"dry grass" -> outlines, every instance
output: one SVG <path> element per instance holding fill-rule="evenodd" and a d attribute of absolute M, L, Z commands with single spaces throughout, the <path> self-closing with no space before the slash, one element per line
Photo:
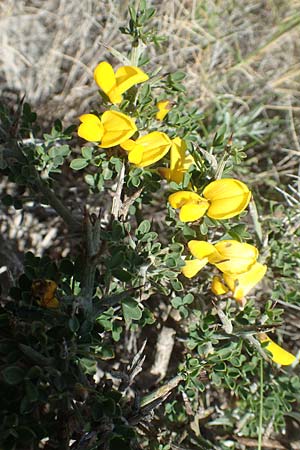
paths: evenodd
<path fill-rule="evenodd" d="M 160 33 L 169 37 L 168 42 L 159 54 L 151 50 L 153 67 L 160 64 L 166 71 L 184 67 L 188 73 L 187 85 L 200 107 L 205 109 L 211 102 L 228 103 L 241 113 L 247 110 L 252 102 L 264 103 L 266 111 L 273 110 L 291 111 L 299 115 L 300 45 L 300 2 L 295 0 L 225 1 L 173 0 L 168 2 L 148 1 L 157 8 L 155 23 Z M 26 94 L 29 101 L 42 111 L 50 116 L 54 114 L 69 121 L 88 108 L 95 96 L 96 90 L 92 80 L 92 71 L 98 61 L 106 58 L 113 59 L 108 46 L 125 53 L 129 48 L 129 43 L 117 30 L 126 20 L 128 1 L 68 0 L 31 1 L 3 0 L 0 6 L 1 40 L 1 79 L 3 86 Z"/>

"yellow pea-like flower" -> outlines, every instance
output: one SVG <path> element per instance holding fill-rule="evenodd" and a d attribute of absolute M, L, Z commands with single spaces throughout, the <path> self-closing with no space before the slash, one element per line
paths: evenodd
<path fill-rule="evenodd" d="M 57 285 L 54 280 L 42 279 L 33 281 L 32 286 L 32 294 L 35 299 L 39 305 L 45 308 L 58 308 L 59 302 L 55 295 L 57 289 Z"/>
<path fill-rule="evenodd" d="M 186 260 L 185 263 L 185 267 L 184 265 L 181 269 L 182 274 L 187 278 L 192 278 L 197 275 L 200 270 L 208 263 L 208 258 L 204 258 L 200 260 L 198 259 Z"/>
<path fill-rule="evenodd" d="M 249 270 L 243 273 L 233 275 L 226 273 L 223 274 L 223 278 L 225 282 L 228 287 L 232 292 L 234 299 L 238 301 L 242 301 L 247 294 L 261 281 L 265 274 L 267 270 L 267 266 L 257 262 L 253 264 Z"/>
<path fill-rule="evenodd" d="M 142 70 L 135 66 L 121 66 L 115 73 L 112 67 L 109 63 L 105 61 L 98 64 L 94 71 L 94 78 L 97 84 L 100 88 L 109 98 L 112 103 L 115 104 L 121 103 L 122 99 L 122 94 L 128 90 L 135 85 L 143 82 L 149 79 L 148 75 L 143 72 Z"/>
<path fill-rule="evenodd" d="M 254 266 L 254 270 L 247 276 L 240 278 L 244 281 L 245 285 L 236 291 L 238 297 L 242 292 L 246 293 L 246 287 L 250 290 L 254 285 L 254 279 L 257 283 L 263 276 L 267 267 L 261 265 L 255 266 L 256 261 L 258 257 L 258 250 L 253 246 L 249 244 L 240 242 L 233 240 L 225 240 L 214 244 L 204 241 L 192 240 L 188 242 L 188 247 L 195 260 L 185 261 L 187 268 L 183 267 L 182 272 L 185 276 L 185 271 L 189 274 L 188 278 L 195 276 L 207 262 L 217 267 L 220 271 L 224 273 L 224 281 L 222 289 L 226 291 L 225 274 L 232 284 L 227 286 L 234 292 L 238 275 L 248 271 Z M 221 289 L 221 287 L 216 280 L 214 284 L 216 291 Z M 192 262 L 196 260 L 202 263 Z M 192 270 L 195 269 L 195 274 Z M 197 266 L 199 269 L 196 271 Z"/>
<path fill-rule="evenodd" d="M 286 350 L 284 349 L 273 341 L 264 333 L 260 333 L 258 337 L 261 342 L 266 342 L 268 343 L 264 348 L 268 350 L 271 354 L 272 355 L 272 359 L 275 363 L 286 366 L 293 364 L 296 360 L 297 358 L 292 354 Z"/>
<path fill-rule="evenodd" d="M 104 133 L 104 129 L 103 125 L 100 120 L 96 115 L 92 114 L 83 114 L 79 118 L 82 123 L 80 125 L 78 129 L 78 135 L 84 139 L 91 142 L 97 142 L 101 141 L 102 138 Z"/>
<path fill-rule="evenodd" d="M 171 109 L 171 102 L 168 100 L 162 100 L 164 101 L 159 101 L 156 106 L 158 110 L 156 114 L 156 119 L 160 121 L 162 121 Z"/>
<path fill-rule="evenodd" d="M 100 118 L 93 114 L 85 114 L 79 117 L 81 123 L 78 129 L 78 135 L 88 141 L 100 143 L 100 147 L 105 148 L 113 147 L 127 141 L 137 130 L 134 120 L 128 116 L 120 112 L 114 111 L 105 111 Z"/>
<path fill-rule="evenodd" d="M 215 244 L 215 248 L 217 251 L 217 257 L 210 261 L 213 264 L 218 268 L 221 272 L 229 274 L 240 274 L 249 270 L 255 264 L 259 254 L 257 248 L 250 244 L 244 243 L 239 242 L 235 240 L 224 240 Z"/>
<path fill-rule="evenodd" d="M 178 199 L 181 195 L 182 201 L 180 202 L 176 201 L 177 204 L 180 203 L 180 207 L 176 207 L 185 209 L 184 215 L 180 213 L 180 220 L 186 222 L 198 220 L 205 214 L 210 218 L 219 220 L 231 218 L 239 214 L 247 208 L 251 197 L 251 193 L 246 185 L 242 182 L 235 179 L 229 178 L 214 181 L 207 185 L 203 191 L 202 196 L 196 194 L 192 197 L 190 197 L 185 193 L 189 191 L 179 191 L 169 196 L 169 203 L 175 208 L 173 198 Z M 202 208 L 198 208 L 200 204 Z"/>
<path fill-rule="evenodd" d="M 140 137 L 136 141 L 130 140 L 126 141 L 120 145 L 124 150 L 128 151 L 128 158 L 129 162 L 133 163 L 138 167 L 145 167 L 155 163 L 165 156 L 171 148 L 172 142 L 168 136 L 164 133 L 155 131 Z"/>
<path fill-rule="evenodd" d="M 214 245 L 209 243 L 205 241 L 199 241 L 193 240 L 189 241 L 188 246 L 191 253 L 195 259 L 191 260 L 186 260 L 184 265 L 181 270 L 184 276 L 188 278 L 192 278 L 209 262 L 213 259 L 213 255 L 216 255 L 216 251 Z"/>
<path fill-rule="evenodd" d="M 172 143 L 170 153 L 170 168 L 164 167 L 158 168 L 158 171 L 162 177 L 169 181 L 173 181 L 177 183 L 182 183 L 183 179 L 185 173 L 194 162 L 194 158 L 190 155 L 186 155 L 187 147 L 185 141 L 178 137 L 177 137 L 172 140 Z"/>
<path fill-rule="evenodd" d="M 179 219 L 183 222 L 191 222 L 195 221 L 204 216 L 209 206 L 209 202 L 207 200 L 196 193 L 191 191 L 179 191 L 174 193 L 169 196 L 168 200 L 171 206 L 175 209 L 180 209 L 179 215 Z"/>
<path fill-rule="evenodd" d="M 207 216 L 214 219 L 228 219 L 240 214 L 248 205 L 251 198 L 251 193 L 246 185 L 242 182 L 231 178 L 216 180 L 207 185 L 203 191 L 203 195 L 210 203 L 207 213 Z"/>
<path fill-rule="evenodd" d="M 101 142 L 100 147 L 107 148 L 119 145 L 129 139 L 137 130 L 136 126 L 133 119 L 126 115 L 120 112 L 114 111 L 105 111 L 101 117 L 101 121 L 104 129 L 104 133 Z"/>

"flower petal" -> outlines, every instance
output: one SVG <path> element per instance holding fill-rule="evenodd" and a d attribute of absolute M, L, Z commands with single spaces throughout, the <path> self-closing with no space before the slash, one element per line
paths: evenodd
<path fill-rule="evenodd" d="M 265 333 L 261 333 L 259 336 L 260 341 L 263 342 L 268 342 L 268 343 L 265 348 L 266 349 L 270 352 L 272 356 L 272 360 L 276 363 L 284 366 L 293 364 L 296 360 L 297 359 L 294 355 L 289 352 L 285 350 L 280 346 L 271 340 Z"/>
<path fill-rule="evenodd" d="M 225 272 L 223 276 L 225 282 L 232 292 L 233 294 L 233 298 L 238 301 L 243 299 L 249 292 L 255 286 L 261 281 L 265 274 L 267 269 L 267 266 L 257 262 L 252 265 L 249 271 L 236 275 L 231 275 Z"/>
<path fill-rule="evenodd" d="M 183 168 L 185 159 L 186 148 L 187 148 L 185 141 L 178 137 L 177 137 L 172 140 L 172 144 L 170 154 L 170 169 L 173 170 L 176 168 Z"/>
<path fill-rule="evenodd" d="M 120 144 L 128 140 L 137 130 L 136 126 L 133 119 L 126 115 L 122 113 L 115 111 L 105 111 L 102 116 L 101 119 L 104 129 L 104 133 L 100 147 L 105 148 L 112 147 Z"/>
<path fill-rule="evenodd" d="M 192 222 L 197 220 L 204 216 L 205 212 L 207 211 L 208 205 L 208 204 L 204 198 L 204 202 L 196 202 L 192 201 L 188 202 L 180 208 L 179 219 L 183 222 Z"/>
<path fill-rule="evenodd" d="M 238 180 L 229 178 L 227 179 L 222 179 L 214 181 L 207 186 L 203 191 L 203 195 L 211 204 L 207 212 L 208 216 L 214 219 L 227 219 L 235 216 L 241 213 L 248 205 L 251 197 L 251 193 L 246 185 Z"/>
<path fill-rule="evenodd" d="M 158 112 L 156 114 L 156 119 L 162 121 L 171 109 L 171 102 L 168 100 L 164 100 L 157 103 Z"/>
<path fill-rule="evenodd" d="M 190 278 L 194 277 L 203 267 L 207 264 L 208 260 L 207 258 L 204 258 L 200 260 L 199 259 L 187 260 L 185 262 L 185 266 L 182 267 L 181 270 L 182 273 L 185 277 Z"/>
<path fill-rule="evenodd" d="M 130 163 L 134 164 L 139 166 L 141 164 L 143 156 L 143 148 L 142 146 L 135 143 L 135 145 L 133 149 L 129 152 L 128 159 Z"/>
<path fill-rule="evenodd" d="M 103 126 L 100 120 L 96 115 L 90 114 L 85 114 L 80 116 L 81 123 L 78 129 L 78 135 L 82 138 L 88 141 L 92 142 L 96 142 L 101 141 L 104 131 Z"/>
<path fill-rule="evenodd" d="M 211 287 L 212 292 L 216 295 L 223 295 L 227 293 L 228 293 L 229 289 L 226 286 L 222 281 L 221 277 L 217 276 L 214 276 L 212 280 Z"/>
<path fill-rule="evenodd" d="M 136 84 L 138 84 L 148 80 L 149 79 L 148 75 L 143 72 L 142 70 L 137 67 L 133 66 L 123 66 L 117 69 L 115 77 L 116 77 L 116 81 L 117 91 L 121 94 L 129 89 Z"/>
<path fill-rule="evenodd" d="M 169 181 L 173 181 L 177 183 L 178 184 L 182 182 L 186 171 L 182 169 L 183 170 L 172 170 L 168 168 L 162 167 L 157 169 L 160 175 L 164 178 Z"/>
<path fill-rule="evenodd" d="M 79 119 L 82 123 L 87 123 L 96 125 L 100 125 L 101 123 L 101 121 L 99 117 L 93 114 L 84 114 L 80 116 Z"/>
<path fill-rule="evenodd" d="M 97 84 L 102 90 L 107 96 L 111 90 L 116 87 L 116 79 L 113 68 L 112 67 L 109 63 L 104 61 L 98 64 L 94 71 L 94 78 Z"/>
<path fill-rule="evenodd" d="M 171 146 L 171 141 L 169 137 L 164 133 L 155 131 L 143 136 L 138 138 L 135 142 L 141 148 L 142 146 L 142 156 L 140 162 L 134 163 L 140 167 L 144 167 L 153 164 L 158 161 L 166 155 L 169 150 Z"/>
<path fill-rule="evenodd" d="M 135 141 L 131 139 L 130 139 L 126 141 L 121 143 L 120 146 L 125 150 L 129 152 L 133 150 L 134 150 L 134 149 L 136 145 Z"/>
<path fill-rule="evenodd" d="M 122 95 L 118 92 L 117 88 L 114 88 L 107 94 L 111 103 L 115 105 L 121 103 L 123 99 Z"/>
<path fill-rule="evenodd" d="M 48 308 L 52 308 L 54 309 L 59 307 L 59 302 L 57 298 L 55 297 L 53 297 L 49 299 L 43 299 L 40 304 L 43 307 Z"/>
<path fill-rule="evenodd" d="M 239 274 L 248 271 L 251 267 L 256 262 L 258 255 L 258 250 L 253 246 L 249 244 L 245 243 L 241 243 L 237 241 L 233 240 L 224 240 L 215 244 L 215 248 L 221 256 L 221 260 L 214 261 L 209 261 L 212 263 L 220 270 L 227 273 L 232 274 Z"/>
<path fill-rule="evenodd" d="M 189 191 L 179 191 L 172 194 L 168 197 L 168 200 L 170 204 L 174 209 L 178 209 L 182 207 L 185 204 L 192 201 L 197 202 L 205 201 L 206 200 L 196 193 Z"/>
<path fill-rule="evenodd" d="M 205 241 L 192 240 L 188 242 L 188 247 L 191 253 L 195 258 L 200 259 L 207 258 L 210 263 L 210 259 L 214 256 L 220 256 L 216 250 L 214 245 L 210 243 Z"/>

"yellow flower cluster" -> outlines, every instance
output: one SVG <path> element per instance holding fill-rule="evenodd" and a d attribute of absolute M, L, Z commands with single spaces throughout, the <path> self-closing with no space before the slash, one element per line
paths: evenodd
<path fill-rule="evenodd" d="M 129 162 L 134 164 L 139 167 L 144 167 L 155 163 L 161 159 L 166 155 L 173 145 L 171 140 L 165 133 L 155 131 L 139 137 L 135 140 L 130 139 L 138 131 L 134 119 L 125 114 L 114 110 L 104 111 L 101 117 L 91 114 L 85 114 L 80 117 L 81 124 L 78 130 L 78 135 L 84 139 L 91 142 L 98 142 L 100 147 L 105 148 L 113 147 L 119 145 L 128 152 L 128 156 Z M 149 76 L 137 67 L 131 66 L 122 66 L 115 72 L 110 64 L 106 62 L 99 63 L 94 72 L 94 78 L 97 84 L 100 88 L 113 104 L 117 104 L 121 103 L 123 99 L 122 95 L 133 86 L 148 80 Z M 168 105 L 169 102 L 158 102 L 159 111 L 157 115 L 157 120 L 162 120 L 169 110 Z"/>
<path fill-rule="evenodd" d="M 183 222 L 188 222 L 197 220 L 202 217 L 206 213 L 208 217 L 219 220 L 231 218 L 241 213 L 248 205 L 251 197 L 251 193 L 245 184 L 235 179 L 221 179 L 212 182 L 205 187 L 201 196 L 194 192 L 190 191 L 179 191 L 169 196 L 169 202 L 172 207 L 176 209 L 180 209 L 179 219 Z"/>
<path fill-rule="evenodd" d="M 245 297 L 249 292 L 253 288 L 259 283 L 266 273 L 267 266 L 262 264 L 257 261 L 259 254 L 257 248 L 247 243 L 241 243 L 234 240 L 224 240 L 214 244 L 204 241 L 191 240 L 188 244 L 188 248 L 195 259 L 185 261 L 185 265 L 182 269 L 182 273 L 188 278 L 193 278 L 208 262 L 221 271 L 221 275 L 213 277 L 211 289 L 215 295 L 223 295 L 231 292 L 233 297 L 240 305 L 244 305 L 245 301 Z M 258 337 L 260 341 L 267 344 L 265 348 L 269 351 L 274 362 L 281 365 L 291 365 L 296 361 L 296 357 L 275 343 L 265 333 L 260 333 Z"/>
<path fill-rule="evenodd" d="M 101 148 L 110 148 L 118 145 L 128 153 L 128 159 L 130 163 L 142 168 L 156 163 L 170 152 L 170 166 L 157 168 L 159 174 L 168 181 L 173 181 L 179 184 L 183 181 L 184 175 L 195 162 L 193 157 L 187 153 L 186 143 L 178 137 L 171 139 L 163 132 L 155 131 L 139 136 L 135 139 L 131 139 L 138 130 L 133 118 L 115 110 L 107 110 L 99 117 L 94 114 L 85 114 L 79 117 L 81 122 L 77 134 L 84 139 L 91 142 L 97 142 Z M 214 244 L 204 241 L 191 240 L 187 245 L 194 259 L 186 260 L 181 272 L 188 278 L 192 278 L 208 263 L 212 265 L 219 270 L 220 274 L 213 277 L 211 289 L 215 295 L 230 294 L 240 305 L 244 305 L 246 295 L 259 283 L 266 273 L 267 266 L 257 261 L 259 255 L 257 249 L 252 245 L 232 240 L 224 240 Z M 172 208 L 179 210 L 179 219 L 183 222 L 192 222 L 200 219 L 206 214 L 210 219 L 223 220 L 237 216 L 247 208 L 251 198 L 251 192 L 243 182 L 233 178 L 223 178 L 211 182 L 202 190 L 201 195 L 193 189 L 178 191 L 170 195 L 168 200 Z M 135 85 L 146 81 L 150 78 L 140 68 L 133 66 L 123 66 L 114 71 L 111 65 L 106 62 L 100 62 L 94 72 L 94 80 L 113 105 L 117 105 L 122 102 L 124 93 Z M 284 365 L 288 365 L 294 363 L 295 357 L 276 344 L 266 335 L 259 335 L 260 340 L 267 343 L 266 348 L 271 354 L 274 362 Z M 161 122 L 171 110 L 171 104 L 169 100 L 163 100 L 156 103 L 157 108 L 156 119 Z M 56 300 L 54 293 L 56 288 L 53 284 L 42 297 L 40 304 L 46 307 L 57 307 Z"/>

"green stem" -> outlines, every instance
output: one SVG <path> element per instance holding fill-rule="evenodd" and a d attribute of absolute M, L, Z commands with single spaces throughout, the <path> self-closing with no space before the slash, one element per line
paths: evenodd
<path fill-rule="evenodd" d="M 262 431 L 263 423 L 263 358 L 261 358 L 260 361 L 260 407 L 259 411 L 258 438 L 258 450 L 261 450 L 262 448 L 262 435 L 263 429 Z"/>
<path fill-rule="evenodd" d="M 92 303 L 94 288 L 96 270 L 98 262 L 97 257 L 100 247 L 100 243 L 101 221 L 99 216 L 92 221 L 92 219 L 90 215 L 86 213 L 85 221 L 86 235 L 86 254 L 85 267 L 81 287 L 81 296 L 83 304 L 85 310 L 89 316 L 92 314 Z"/>
<path fill-rule="evenodd" d="M 81 224 L 75 220 L 71 213 L 65 206 L 56 196 L 53 191 L 49 188 L 48 184 L 41 179 L 39 174 L 36 172 L 36 186 L 56 212 L 59 214 L 68 226 L 72 231 L 79 231 L 81 227 Z"/>

